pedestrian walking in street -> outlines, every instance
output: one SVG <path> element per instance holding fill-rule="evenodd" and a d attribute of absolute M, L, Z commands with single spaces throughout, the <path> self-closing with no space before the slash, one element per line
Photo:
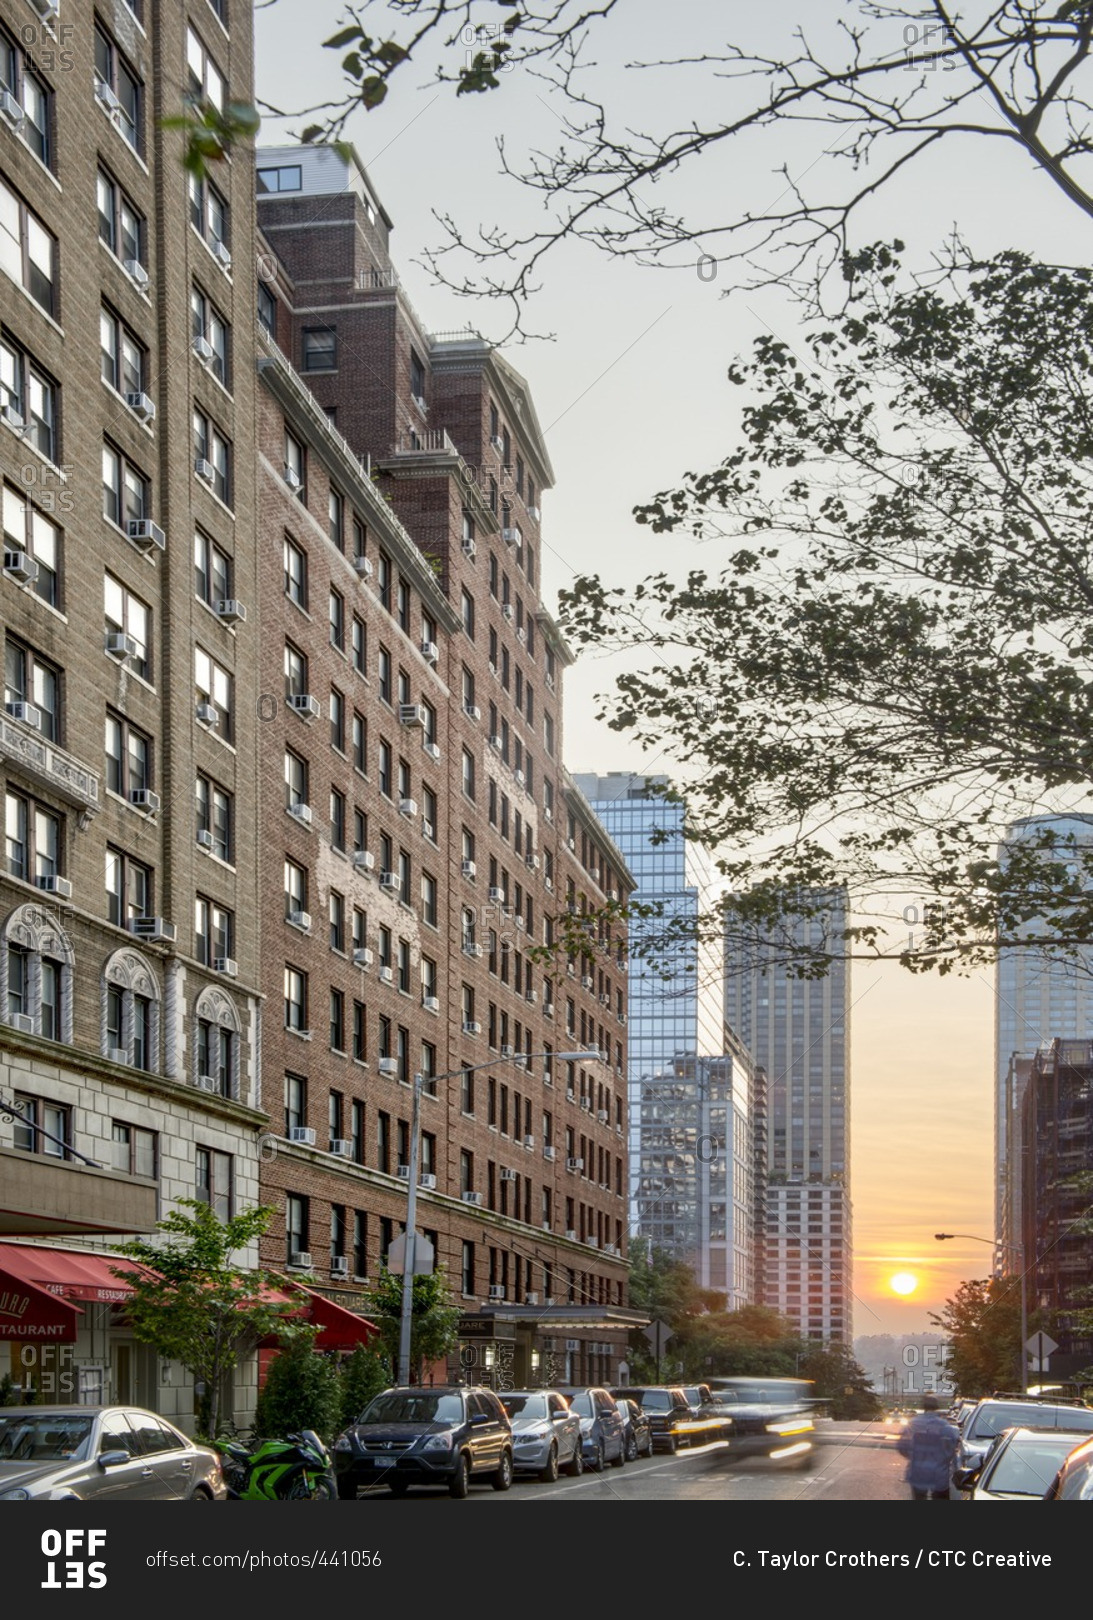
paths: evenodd
<path fill-rule="evenodd" d="M 911 1489 L 913 1499 L 949 1499 L 953 1464 L 959 1442 L 959 1430 L 939 1412 L 939 1401 L 935 1394 L 928 1392 L 923 1395 L 922 1410 L 902 1429 L 897 1444 L 899 1452 L 908 1460 L 905 1477 Z"/>

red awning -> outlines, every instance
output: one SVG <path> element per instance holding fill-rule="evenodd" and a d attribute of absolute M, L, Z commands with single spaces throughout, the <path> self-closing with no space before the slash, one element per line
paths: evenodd
<path fill-rule="evenodd" d="M 336 1303 L 328 1297 L 301 1285 L 296 1285 L 300 1292 L 306 1296 L 309 1302 L 308 1320 L 321 1328 L 316 1341 L 316 1348 L 324 1350 L 354 1349 L 357 1344 L 369 1344 L 380 1332 L 374 1323 Z"/>
<path fill-rule="evenodd" d="M 112 1304 L 124 1303 L 131 1291 L 129 1284 L 114 1274 L 111 1267 L 121 1264 L 136 1266 L 120 1257 L 82 1250 L 78 1251 L 4 1242 L 0 1246 L 0 1272 L 63 1299 Z"/>
<path fill-rule="evenodd" d="M 0 1340 L 22 1340 L 71 1344 L 76 1341 L 78 1323 L 82 1313 L 77 1306 L 50 1293 L 5 1267 L 3 1254 L 0 1250 Z"/>

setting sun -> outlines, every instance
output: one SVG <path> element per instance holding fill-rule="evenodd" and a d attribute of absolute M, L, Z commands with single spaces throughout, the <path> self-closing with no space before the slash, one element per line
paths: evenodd
<path fill-rule="evenodd" d="M 890 1287 L 896 1293 L 903 1296 L 907 1296 L 913 1293 L 918 1285 L 918 1279 L 912 1273 L 900 1272 L 890 1277 Z"/>

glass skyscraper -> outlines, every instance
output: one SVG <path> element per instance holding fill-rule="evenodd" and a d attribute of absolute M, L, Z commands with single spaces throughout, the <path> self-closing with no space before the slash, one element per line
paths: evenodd
<path fill-rule="evenodd" d="M 699 1285 L 727 1293 L 730 1309 L 755 1300 L 755 1132 L 759 1127 L 758 1080 L 747 1052 L 725 1034 L 721 952 L 716 941 L 697 939 L 695 924 L 710 909 L 713 870 L 703 850 L 683 835 L 685 806 L 658 793 L 666 778 L 611 774 L 575 774 L 573 779 L 624 856 L 637 885 L 633 901 L 656 908 L 655 917 L 631 920 L 628 1001 L 629 1194 L 631 1231 L 691 1265 Z"/>

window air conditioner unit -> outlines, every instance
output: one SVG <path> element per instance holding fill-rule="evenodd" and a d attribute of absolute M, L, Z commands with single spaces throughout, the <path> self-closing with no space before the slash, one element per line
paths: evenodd
<path fill-rule="evenodd" d="M 312 1257 L 310 1253 L 305 1251 L 291 1251 L 290 1266 L 308 1270 L 312 1269 Z"/>
<path fill-rule="evenodd" d="M 371 851 L 365 850 L 353 851 L 352 864 L 357 870 L 366 873 L 373 873 L 375 866 L 375 856 Z"/>
<path fill-rule="evenodd" d="M 409 1165 L 401 1163 L 396 1166 L 396 1174 L 398 1179 L 409 1181 Z"/>
<path fill-rule="evenodd" d="M 496 1300 L 505 1300 L 505 1289 L 503 1285 L 499 1284 L 489 1284 L 489 1298 Z"/>
<path fill-rule="evenodd" d="M 347 1256 L 332 1256 L 330 1264 L 331 1276 L 349 1276 L 349 1261 Z"/>
<path fill-rule="evenodd" d="M 106 633 L 105 650 L 108 655 L 123 661 L 130 657 L 136 656 L 139 650 L 139 646 L 135 638 L 122 632 L 111 631 Z"/>
<path fill-rule="evenodd" d="M 383 889 L 393 892 L 399 892 L 401 885 L 401 880 L 400 876 L 397 872 L 389 871 L 381 873 L 380 884 Z"/>
<path fill-rule="evenodd" d="M 499 453 L 503 453 L 503 438 L 498 434 L 493 434 L 490 439 L 490 446 Z"/>
<path fill-rule="evenodd" d="M 421 1175 L 419 1183 L 420 1188 L 427 1190 L 435 1190 L 437 1186 L 437 1178 L 435 1174 L 426 1172 Z"/>
<path fill-rule="evenodd" d="M 398 1075 L 398 1059 L 390 1057 L 380 1057 L 378 1061 L 378 1071 L 380 1075 L 388 1077 L 394 1077 Z"/>
<path fill-rule="evenodd" d="M 525 772 L 521 769 L 517 768 L 514 773 L 516 783 L 522 788 L 525 784 Z"/>
<path fill-rule="evenodd" d="M 427 741 L 423 744 L 424 750 L 431 759 L 435 762 L 439 762 L 441 758 L 441 750 L 438 744 L 433 741 Z"/>
<path fill-rule="evenodd" d="M 565 1234 L 566 1238 L 572 1241 L 577 1241 L 577 1233 L 575 1229 L 567 1229 Z"/>
<path fill-rule="evenodd" d="M 10 1015 L 8 1022 L 10 1026 L 20 1032 L 30 1034 L 37 1034 L 37 1021 L 33 1016 L 20 1013 L 15 1013 Z"/>
<path fill-rule="evenodd" d="M 394 972 L 392 967 L 388 965 L 381 965 L 378 971 L 379 981 L 387 985 L 393 985 L 394 981 Z"/>
<path fill-rule="evenodd" d="M 619 899 L 619 890 L 613 888 L 608 891 L 608 898 L 610 902 L 617 903 Z"/>
<path fill-rule="evenodd" d="M 132 933 L 139 937 L 150 941 L 166 943 L 174 943 L 177 936 L 176 926 L 162 917 L 139 917 L 132 920 L 130 926 Z"/>
<path fill-rule="evenodd" d="M 20 550 L 4 550 L 3 571 L 19 584 L 30 584 L 37 580 L 39 572 L 38 562 L 25 552 Z"/>
<path fill-rule="evenodd" d="M 587 1246 L 590 1246 L 594 1248 L 598 1247 L 598 1240 L 595 1236 L 590 1234 L 584 1240 Z"/>
<path fill-rule="evenodd" d="M 567 848 L 572 852 L 576 853 L 576 843 L 575 838 L 569 837 L 566 842 L 567 844 Z"/>
<path fill-rule="evenodd" d="M 295 819 L 305 826 L 312 826 L 313 813 L 310 805 L 301 800 L 287 807 L 288 813 Z"/>
<path fill-rule="evenodd" d="M 618 1246 L 612 1243 L 603 1245 L 603 1253 L 616 1256 L 620 1253 Z"/>
<path fill-rule="evenodd" d="M 500 1171 L 500 1180 L 503 1182 L 515 1182 L 519 1179 L 518 1174 L 515 1170 L 502 1167 Z"/>
<path fill-rule="evenodd" d="M 536 853 L 529 852 L 525 859 L 525 863 L 529 870 L 538 871 L 540 868 L 540 858 Z"/>
<path fill-rule="evenodd" d="M 225 271 L 230 271 L 232 263 L 232 256 L 230 251 L 221 239 L 215 238 L 210 245 L 214 256 Z"/>
<path fill-rule="evenodd" d="M 26 113 L 21 104 L 11 92 L 6 89 L 0 92 L 0 113 L 9 123 L 12 127 L 18 129 L 26 119 Z"/>
<path fill-rule="evenodd" d="M 461 1196 L 464 1203 L 477 1207 L 482 1206 L 483 1198 L 481 1193 L 474 1191 L 464 1191 Z"/>
<path fill-rule="evenodd" d="M 402 798 L 399 802 L 399 814 L 408 819 L 416 819 L 418 808 L 416 801 L 411 798 Z"/>
<path fill-rule="evenodd" d="M 404 727 L 424 727 L 427 719 L 425 706 L 409 703 L 399 705 L 400 722 Z"/>
<path fill-rule="evenodd" d="M 488 890 L 488 898 L 491 903 L 503 904 L 505 900 L 505 892 L 503 888 L 499 886 L 491 886 Z"/>
<path fill-rule="evenodd" d="M 502 1045 L 500 1048 L 500 1055 L 503 1060 L 511 1060 L 514 1056 L 514 1048 L 510 1045 Z"/>
<path fill-rule="evenodd" d="M 534 522 L 539 522 L 541 518 L 541 509 L 535 504 L 527 506 L 528 514 Z"/>
<path fill-rule="evenodd" d="M 198 1088 L 211 1093 L 218 1094 L 220 1090 L 219 1078 L 215 1075 L 209 1074 L 198 1074 L 196 1084 Z"/>
<path fill-rule="evenodd" d="M 6 711 L 12 718 L 36 729 L 41 729 L 41 711 L 32 704 L 26 702 L 19 701 L 6 704 Z"/>
<path fill-rule="evenodd" d="M 286 920 L 291 925 L 305 931 L 310 931 L 312 921 L 310 913 L 302 909 L 290 909 L 287 914 Z"/>
<path fill-rule="evenodd" d="M 426 995 L 423 999 L 423 1009 L 434 1013 L 438 1013 L 440 1009 L 440 1005 L 439 998 L 434 995 Z"/>
<path fill-rule="evenodd" d="M 140 420 L 150 423 L 156 416 L 156 407 L 150 396 L 141 390 L 136 392 L 127 392 L 125 396 L 126 404 Z"/>
<path fill-rule="evenodd" d="M 571 1157 L 567 1157 L 566 1166 L 567 1170 L 575 1172 L 583 1170 L 584 1166 L 584 1161 L 582 1157 Z"/>
<path fill-rule="evenodd" d="M 495 734 L 490 736 L 489 741 L 490 745 L 496 752 L 500 753 L 503 745 L 501 735 Z"/>
<path fill-rule="evenodd" d="M 123 269 L 129 277 L 140 290 L 145 291 L 149 284 L 149 273 L 138 259 L 132 258 L 123 261 Z"/>
<path fill-rule="evenodd" d="M 482 1027 L 480 1022 L 476 1020 L 464 1020 L 462 1024 L 462 1031 L 465 1035 L 472 1036 L 477 1036 L 481 1034 Z"/>
<path fill-rule="evenodd" d="M 56 874 L 42 875 L 37 880 L 37 886 L 44 892 L 53 894 L 63 899 L 71 898 L 73 891 L 72 882 L 66 878 Z"/>
<path fill-rule="evenodd" d="M 149 789 L 132 789 L 129 795 L 129 802 L 135 808 L 149 815 L 158 813 L 161 807 L 161 803 L 159 795 Z"/>
<path fill-rule="evenodd" d="M 591 1103 L 589 1098 L 585 1097 L 580 1097 L 580 1107 L 582 1111 L 589 1112 L 591 1111 Z"/>
<path fill-rule="evenodd" d="M 314 1146 L 316 1142 L 316 1132 L 313 1128 L 296 1126 L 290 1128 L 289 1137 L 290 1141 L 303 1145 Z"/>
<path fill-rule="evenodd" d="M 353 961 L 355 965 L 361 968 L 367 968 L 373 966 L 374 956 L 372 950 L 366 947 L 361 947 L 353 950 Z"/>
<path fill-rule="evenodd" d="M 533 1134 L 526 1134 L 523 1139 L 524 1146 L 528 1149 L 534 1149 L 535 1143 L 535 1138 Z"/>
<path fill-rule="evenodd" d="M 539 1304 L 539 1295 L 537 1291 L 528 1291 L 525 1296 L 525 1304 L 536 1306 Z"/>
<path fill-rule="evenodd" d="M 511 603 L 506 602 L 502 606 L 502 615 L 506 621 L 512 621 L 514 616 L 514 610 Z"/>
<path fill-rule="evenodd" d="M 515 547 L 520 545 L 522 540 L 522 534 L 517 526 L 502 529 L 502 539 L 505 544 L 511 547 Z"/>
<path fill-rule="evenodd" d="M 581 979 L 582 988 L 586 990 L 592 990 L 594 982 L 593 979 L 590 975 L 583 975 Z"/>
<path fill-rule="evenodd" d="M 100 78 L 96 78 L 95 85 L 95 92 L 96 98 L 111 117 L 121 112 L 121 103 L 117 95 L 106 81 Z"/>
<path fill-rule="evenodd" d="M 477 722 L 481 720 L 481 711 L 480 707 L 474 704 L 464 704 L 464 712 L 468 717 Z"/>
<path fill-rule="evenodd" d="M 461 873 L 464 878 L 473 879 L 476 877 L 476 864 L 474 860 L 466 858 L 461 861 Z"/>
<path fill-rule="evenodd" d="M 215 351 L 213 346 L 205 336 L 198 334 L 192 338 L 191 348 L 194 354 L 203 365 L 211 365 L 215 358 Z"/>
<path fill-rule="evenodd" d="M 473 538 L 467 537 L 462 540 L 462 553 L 469 559 L 473 559 L 476 554 L 476 543 Z"/>
<path fill-rule="evenodd" d="M 360 554 L 354 558 L 354 567 L 359 577 L 363 579 L 367 579 L 372 577 L 374 571 L 373 564 L 367 556 Z"/>
<path fill-rule="evenodd" d="M 483 947 L 472 941 L 470 942 L 464 942 L 462 949 L 464 954 L 474 959 L 481 959 L 483 952 Z"/>
<path fill-rule="evenodd" d="M 214 705 L 208 702 L 200 702 L 196 705 L 195 718 L 204 725 L 214 727 L 218 725 L 219 717 L 218 711 Z"/>
<path fill-rule="evenodd" d="M 126 528 L 128 538 L 142 550 L 146 551 L 154 547 L 165 551 L 166 539 L 164 531 L 160 526 L 148 519 L 133 519 L 128 521 Z"/>
<path fill-rule="evenodd" d="M 422 641 L 420 650 L 423 658 L 432 665 L 437 665 L 439 654 L 437 644 L 432 640 L 427 639 Z"/>
<path fill-rule="evenodd" d="M 218 601 L 215 611 L 221 620 L 230 624 L 245 623 L 247 615 L 247 611 L 245 605 L 237 599 L 223 599 Z"/>
<path fill-rule="evenodd" d="M 106 1054 L 108 1060 L 118 1064 L 128 1065 L 129 1061 L 129 1053 L 127 1048 L 123 1047 L 109 1047 Z"/>
<path fill-rule="evenodd" d="M 289 696 L 287 702 L 290 709 L 307 721 L 319 718 L 321 714 L 321 706 L 318 699 L 311 694 L 297 693 Z"/>
<path fill-rule="evenodd" d="M 330 1151 L 332 1155 L 351 1159 L 353 1155 L 353 1144 L 351 1139 L 332 1139 L 330 1145 Z"/>
<path fill-rule="evenodd" d="M 556 1160 L 556 1149 L 554 1145 L 550 1144 L 545 1144 L 543 1150 L 543 1156 L 545 1160 L 552 1162 Z"/>
<path fill-rule="evenodd" d="M 212 484 L 215 478 L 215 469 L 212 463 L 206 458 L 199 457 L 195 459 L 194 469 L 197 476 L 207 483 Z"/>
<path fill-rule="evenodd" d="M 597 1110 L 597 1117 L 598 1121 L 605 1124 L 609 1122 L 609 1115 L 608 1111 L 604 1109 Z"/>

